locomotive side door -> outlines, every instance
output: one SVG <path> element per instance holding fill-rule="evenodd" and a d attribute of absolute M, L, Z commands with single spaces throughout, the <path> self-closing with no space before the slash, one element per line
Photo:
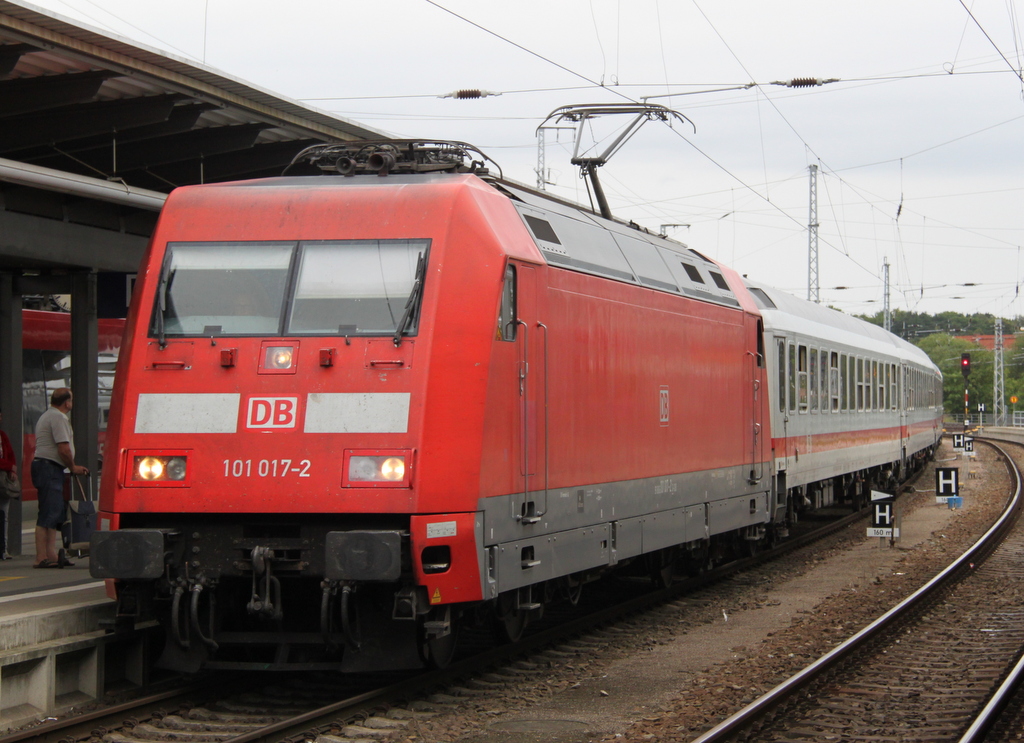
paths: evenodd
<path fill-rule="evenodd" d="M 547 364 L 548 328 L 541 320 L 539 301 L 541 293 L 537 268 L 528 265 L 516 264 L 517 278 L 517 336 L 519 372 L 517 390 L 519 414 L 521 495 L 517 500 L 515 517 L 525 524 L 536 523 L 547 510 L 548 470 L 547 453 L 548 447 Z"/>

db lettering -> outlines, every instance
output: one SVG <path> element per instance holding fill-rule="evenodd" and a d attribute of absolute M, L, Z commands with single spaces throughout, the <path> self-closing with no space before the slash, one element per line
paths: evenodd
<path fill-rule="evenodd" d="M 249 399 L 246 428 L 274 429 L 295 428 L 297 421 L 297 397 L 254 397 Z"/>

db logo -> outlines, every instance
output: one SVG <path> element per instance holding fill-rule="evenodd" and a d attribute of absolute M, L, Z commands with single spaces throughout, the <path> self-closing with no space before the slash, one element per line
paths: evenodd
<path fill-rule="evenodd" d="M 249 399 L 246 428 L 294 428 L 297 423 L 297 397 L 253 397 Z"/>

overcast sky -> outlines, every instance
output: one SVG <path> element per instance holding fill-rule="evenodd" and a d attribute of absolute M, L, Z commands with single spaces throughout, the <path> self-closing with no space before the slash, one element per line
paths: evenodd
<path fill-rule="evenodd" d="M 986 312 L 1008 317 L 1024 314 L 1018 288 L 1024 266 L 1024 87 L 1019 74 L 1024 54 L 1014 0 L 817 0 L 813 2 L 746 0 L 524 0 L 497 3 L 484 0 L 173 0 L 37 0 L 35 5 L 396 136 L 464 140 L 480 147 L 502 166 L 505 176 L 534 185 L 538 160 L 536 129 L 548 113 L 562 105 L 637 101 L 646 96 L 685 115 L 696 127 L 648 122 L 599 173 L 615 214 L 657 231 L 667 223 L 669 235 L 757 280 L 807 296 L 809 166 L 817 163 L 820 299 L 847 312 L 874 313 L 882 308 L 884 261 L 890 264 L 891 308 L 925 312 Z M 565 131 L 546 134 L 547 190 L 586 203 L 589 195 L 569 161 L 573 137 Z M 625 119 L 600 120 L 588 135 L 604 142 Z M 793 88 L 771 84 L 796 78 L 839 79 L 819 87 Z M 463 88 L 502 94 L 470 101 L 441 97 Z"/>

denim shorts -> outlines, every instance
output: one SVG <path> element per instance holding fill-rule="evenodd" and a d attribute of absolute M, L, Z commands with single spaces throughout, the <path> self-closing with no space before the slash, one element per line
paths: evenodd
<path fill-rule="evenodd" d="M 33 460 L 31 468 L 32 480 L 38 492 L 38 509 L 37 526 L 49 529 L 59 529 L 64 522 L 66 517 L 63 494 L 64 484 L 64 466 L 48 460 L 37 458 Z"/>

